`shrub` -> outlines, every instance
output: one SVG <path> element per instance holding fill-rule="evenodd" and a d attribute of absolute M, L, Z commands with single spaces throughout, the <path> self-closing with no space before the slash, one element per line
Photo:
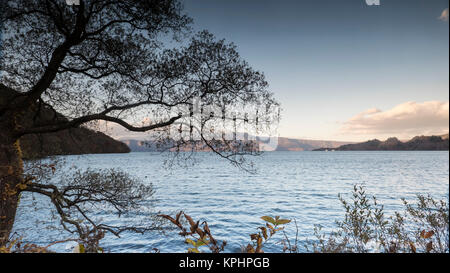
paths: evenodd
<path fill-rule="evenodd" d="M 449 252 L 449 208 L 448 203 L 442 200 L 436 201 L 430 196 L 419 195 L 417 204 L 411 204 L 402 199 L 406 209 L 404 213 L 395 212 L 394 216 L 386 217 L 384 213 L 383 206 L 378 203 L 375 197 L 369 197 L 362 186 L 355 186 L 353 192 L 351 201 L 346 201 L 340 195 L 339 198 L 345 210 L 344 220 L 337 222 L 337 229 L 327 236 L 321 233 L 321 227 L 316 225 L 315 232 L 316 240 L 305 245 L 307 251 L 332 253 L 345 252 L 355 252 L 362 253 L 373 252 L 396 253 L 442 253 Z"/>

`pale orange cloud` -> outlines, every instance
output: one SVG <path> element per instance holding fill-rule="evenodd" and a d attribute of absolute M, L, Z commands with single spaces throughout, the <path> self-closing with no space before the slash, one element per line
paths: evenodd
<path fill-rule="evenodd" d="M 443 10 L 440 16 L 440 17 L 437 18 L 442 21 L 447 22 L 449 21 L 449 9 L 447 8 L 444 10 Z"/>
<path fill-rule="evenodd" d="M 424 103 L 410 102 L 406 102 L 398 105 L 388 110 L 384 111 L 374 108 L 370 109 L 356 115 L 344 123 L 341 129 L 343 134 L 371 135 L 407 137 L 418 135 L 431 135 L 447 133 L 449 129 L 449 102 L 433 101 L 422 102 Z"/>

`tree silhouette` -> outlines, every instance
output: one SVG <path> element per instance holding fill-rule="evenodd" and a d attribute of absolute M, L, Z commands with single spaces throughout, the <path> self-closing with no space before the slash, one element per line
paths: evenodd
<path fill-rule="evenodd" d="M 83 125 L 92 122 L 104 121 L 120 125 L 131 131 L 143 132 L 169 129 L 176 124 L 180 129 L 192 132 L 192 112 L 195 107 L 193 100 L 199 97 L 203 105 L 216 104 L 222 109 L 251 104 L 257 105 L 268 111 L 260 111 L 255 124 L 259 127 L 265 117 L 268 125 L 273 117 L 269 109 L 278 105 L 269 91 L 263 74 L 252 69 L 239 55 L 234 45 L 218 39 L 206 31 L 192 35 L 190 27 L 192 19 L 182 13 L 182 7 L 177 0 L 81 0 L 79 5 L 67 5 L 65 1 L 53 0 L 16 0 L 3 2 L 1 12 L 2 34 L 0 72 L 0 246 L 8 240 L 15 216 L 20 193 L 26 191 L 40 193 L 50 197 L 64 221 L 70 221 L 63 209 L 73 209 L 76 203 L 65 199 L 64 192 L 53 185 L 38 183 L 24 176 L 20 147 L 20 139 L 23 135 L 54 132 Z M 223 119 L 217 115 L 203 113 L 203 109 L 196 109 L 202 113 L 195 141 L 178 141 L 176 145 L 205 146 L 240 167 L 243 163 L 242 155 L 255 154 L 255 148 L 247 142 L 206 137 L 213 131 L 214 124 Z M 150 121 L 143 123 L 136 122 L 143 117 L 150 117 Z M 186 117 L 179 109 L 191 109 Z M 106 227 L 92 223 L 98 229 Z M 50 111 L 54 114 L 41 116 Z M 167 45 L 176 44 L 173 49 Z"/>

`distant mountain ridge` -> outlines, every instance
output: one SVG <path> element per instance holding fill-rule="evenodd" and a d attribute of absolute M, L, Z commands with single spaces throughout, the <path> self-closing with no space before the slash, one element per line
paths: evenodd
<path fill-rule="evenodd" d="M 421 151 L 444 150 L 449 150 L 449 141 L 448 134 L 440 136 L 417 136 L 408 141 L 403 142 L 394 137 L 390 138 L 385 141 L 381 141 L 377 139 L 367 141 L 367 142 L 352 144 L 343 145 L 337 148 L 328 147 L 326 148 L 315 149 L 314 151 L 324 151 L 328 150 L 337 151 Z"/>
<path fill-rule="evenodd" d="M 122 142 L 128 146 L 132 153 L 133 152 L 149 152 L 156 151 L 159 149 L 151 142 L 134 139 L 125 139 L 120 141 Z"/>
<path fill-rule="evenodd" d="M 28 159 L 39 158 L 56 155 L 71 155 L 90 154 L 113 153 L 129 153 L 130 149 L 127 145 L 108 136 L 103 133 L 94 131 L 83 127 L 79 127 L 48 134 L 31 135 L 27 135 L 21 138 L 20 142 L 24 159 Z"/>
<path fill-rule="evenodd" d="M 28 159 L 41 158 L 56 155 L 64 155 L 106 153 L 128 153 L 130 150 L 127 145 L 110 137 L 103 133 L 94 131 L 84 127 L 77 127 L 52 133 L 40 134 L 34 134 L 26 135 L 20 138 L 20 142 L 23 158 Z M 62 114 L 58 113 L 51 107 L 46 105 L 40 108 L 36 105 L 32 105 L 20 121 L 22 126 L 29 127 L 36 123 L 54 122 L 60 120 L 67 120 Z M 0 85 L 0 105 L 7 103 L 17 92 L 1 84 Z"/>
<path fill-rule="evenodd" d="M 311 151 L 318 148 L 323 147 L 328 147 L 335 148 L 339 147 L 343 145 L 355 143 L 356 142 L 335 141 L 313 140 L 279 137 L 278 140 L 278 145 L 275 151 Z"/>
<path fill-rule="evenodd" d="M 275 151 L 310 151 L 324 146 L 329 147 L 336 148 L 342 145 L 349 144 L 355 142 L 330 141 L 314 140 L 298 139 L 279 137 L 278 140 L 278 145 Z M 157 146 L 154 142 L 134 139 L 123 139 L 121 141 L 128 145 L 132 152 L 146 152 L 158 151 L 162 148 Z"/>

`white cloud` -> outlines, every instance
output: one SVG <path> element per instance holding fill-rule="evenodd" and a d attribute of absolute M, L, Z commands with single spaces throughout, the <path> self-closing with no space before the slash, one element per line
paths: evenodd
<path fill-rule="evenodd" d="M 369 109 L 356 115 L 344 123 L 341 129 L 342 134 L 353 134 L 373 136 L 395 136 L 403 138 L 407 138 L 418 135 L 433 135 L 447 133 L 449 129 L 449 102 L 434 101 L 422 102 L 424 103 L 410 102 L 406 102 L 398 105 L 391 109 L 384 111 L 375 108 Z"/>
<path fill-rule="evenodd" d="M 440 17 L 437 18 L 440 20 L 446 22 L 448 22 L 449 18 L 449 9 L 447 8 L 443 10 L 440 16 Z"/>

